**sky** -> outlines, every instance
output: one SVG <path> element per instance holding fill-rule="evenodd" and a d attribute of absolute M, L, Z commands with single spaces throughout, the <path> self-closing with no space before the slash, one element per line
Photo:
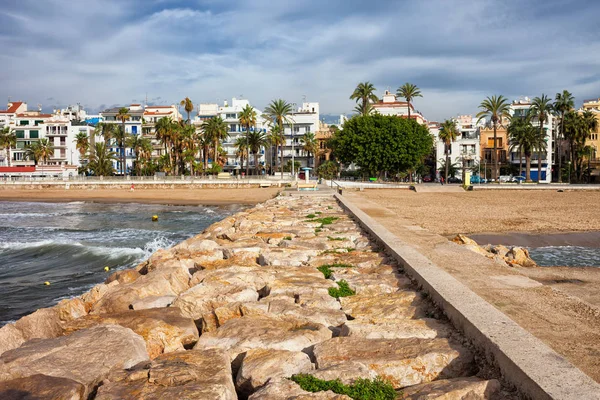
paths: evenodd
<path fill-rule="evenodd" d="M 574 94 L 577 104 L 600 95 L 600 2 L 593 0 L 421 0 L 415 1 L 297 0 L 0 0 L 0 100 L 26 101 L 32 110 L 40 103 L 45 110 L 79 103 L 92 113 L 109 107 L 133 103 L 173 104 L 188 96 L 196 105 L 245 97 L 260 110 L 276 97 L 300 104 L 303 100 L 320 102 L 321 114 L 350 113 L 356 104 L 348 98 L 359 82 L 373 82 L 380 97 L 386 89 L 394 91 L 407 81 L 416 84 L 424 95 L 413 102 L 427 119 L 440 121 L 458 114 L 474 114 L 484 97 L 499 93 L 512 100 L 524 96 L 554 95 L 566 88 Z"/>

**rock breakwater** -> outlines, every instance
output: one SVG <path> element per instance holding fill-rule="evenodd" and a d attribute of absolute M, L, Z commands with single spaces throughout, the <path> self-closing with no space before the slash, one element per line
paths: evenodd
<path fill-rule="evenodd" d="M 279 197 L 215 223 L 199 235 L 166 250 L 160 250 L 133 270 L 119 271 L 77 299 L 64 300 L 54 307 L 40 310 L 0 329 L 0 398 L 26 394 L 36 398 L 69 399 L 150 399 L 169 398 L 192 399 L 342 399 L 350 397 L 329 391 L 311 393 L 289 379 L 294 374 L 307 374 L 326 381 L 336 380 L 349 385 L 361 379 L 384 379 L 406 399 L 487 399 L 498 394 L 499 382 L 477 378 L 478 369 L 471 351 L 462 345 L 459 335 L 438 314 L 391 260 L 376 248 L 331 197 Z"/>

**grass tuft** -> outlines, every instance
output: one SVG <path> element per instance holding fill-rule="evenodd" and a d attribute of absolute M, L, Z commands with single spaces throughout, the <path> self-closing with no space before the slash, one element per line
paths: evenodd
<path fill-rule="evenodd" d="M 290 236 L 286 236 L 282 239 L 285 240 L 291 241 L 292 239 L 292 237 Z"/>
<path fill-rule="evenodd" d="M 312 219 L 316 217 L 316 215 L 312 213 L 305 216 L 307 217 L 305 218 Z"/>
<path fill-rule="evenodd" d="M 343 237 L 333 237 L 329 236 L 327 237 L 329 241 L 344 241 L 347 239 Z"/>
<path fill-rule="evenodd" d="M 320 272 L 322 272 L 325 278 L 328 279 L 331 277 L 333 271 L 332 271 L 328 265 L 323 265 L 317 268 Z"/>
<path fill-rule="evenodd" d="M 396 398 L 397 394 L 392 385 L 388 382 L 379 377 L 373 380 L 367 379 L 357 379 L 352 385 L 345 385 L 339 379 L 327 381 L 319 379 L 307 374 L 298 374 L 289 378 L 296 383 L 304 390 L 312 393 L 317 392 L 330 390 L 337 394 L 346 395 L 355 400 L 392 400 Z"/>
<path fill-rule="evenodd" d="M 314 220 L 310 222 L 319 222 L 323 225 L 329 225 L 339 219 L 338 217 L 324 217 L 322 218 L 314 219 Z"/>
<path fill-rule="evenodd" d="M 315 234 L 317 234 L 321 232 L 322 230 L 322 228 L 318 227 L 320 228 L 315 228 Z"/>
<path fill-rule="evenodd" d="M 337 298 L 344 297 L 348 297 L 354 295 L 355 295 L 355 291 L 350 288 L 348 284 L 345 280 L 339 280 L 341 281 L 337 282 L 338 288 L 332 287 L 328 289 L 328 292 L 330 296 Z"/>

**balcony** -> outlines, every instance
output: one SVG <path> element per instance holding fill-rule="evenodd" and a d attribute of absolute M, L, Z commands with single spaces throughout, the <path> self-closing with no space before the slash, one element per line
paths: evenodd
<path fill-rule="evenodd" d="M 68 132 L 66 129 L 47 129 L 46 131 L 46 135 L 49 136 L 67 136 Z"/>

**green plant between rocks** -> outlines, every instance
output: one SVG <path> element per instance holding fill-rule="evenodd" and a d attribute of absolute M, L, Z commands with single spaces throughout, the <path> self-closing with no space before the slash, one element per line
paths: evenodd
<path fill-rule="evenodd" d="M 321 215 L 323 213 L 319 211 L 318 211 L 314 213 L 317 215 Z"/>
<path fill-rule="evenodd" d="M 286 236 L 282 239 L 285 240 L 291 241 L 292 239 L 292 237 L 290 236 Z"/>
<path fill-rule="evenodd" d="M 342 237 L 335 237 L 329 236 L 327 237 L 329 241 L 343 241 L 347 240 L 346 238 Z"/>
<path fill-rule="evenodd" d="M 315 234 L 317 234 L 321 232 L 322 232 L 322 228 L 318 227 L 320 228 L 315 228 Z"/>
<path fill-rule="evenodd" d="M 355 295 L 355 291 L 350 288 L 348 284 L 345 280 L 341 280 L 337 282 L 338 288 L 332 287 L 331 286 L 328 290 L 328 294 L 331 296 L 336 298 L 347 297 L 354 295 Z"/>
<path fill-rule="evenodd" d="M 316 216 L 316 215 L 311 213 L 311 214 L 306 215 L 306 218 L 311 219 L 315 218 Z"/>
<path fill-rule="evenodd" d="M 297 374 L 289 378 L 296 383 L 304 390 L 312 393 L 330 390 L 337 394 L 346 395 L 355 400 L 392 400 L 396 398 L 398 394 L 389 382 L 379 377 L 373 380 L 367 379 L 357 379 L 353 384 L 349 385 L 343 384 L 339 379 L 327 381 L 319 379 L 307 374 Z"/>
<path fill-rule="evenodd" d="M 332 276 L 333 271 L 332 268 L 354 268 L 354 266 L 349 264 L 339 263 L 336 263 L 332 264 L 324 264 L 317 268 L 319 271 L 323 273 L 325 278 L 328 279 Z"/>
<path fill-rule="evenodd" d="M 338 217 L 325 217 L 321 218 L 318 218 L 311 221 L 312 222 L 318 222 L 322 224 L 323 225 L 329 225 L 339 219 Z"/>

